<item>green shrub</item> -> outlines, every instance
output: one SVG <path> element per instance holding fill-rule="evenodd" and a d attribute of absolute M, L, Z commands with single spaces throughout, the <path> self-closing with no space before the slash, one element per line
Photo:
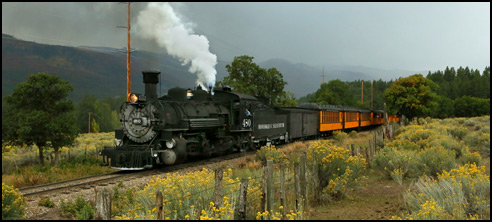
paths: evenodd
<path fill-rule="evenodd" d="M 427 124 L 426 120 L 424 118 L 420 117 L 417 119 L 418 126 L 419 125 L 423 125 Z"/>
<path fill-rule="evenodd" d="M 475 131 L 471 133 L 467 134 L 463 140 L 465 144 L 469 146 L 471 151 L 474 151 L 479 152 L 485 155 L 489 155 L 490 157 L 490 132 L 485 128 L 480 129 L 482 130 Z"/>
<path fill-rule="evenodd" d="M 455 138 L 459 140 L 461 140 L 465 137 L 468 132 L 469 131 L 465 128 L 460 126 L 456 127 L 454 127 L 447 129 L 450 134 Z"/>
<path fill-rule="evenodd" d="M 63 199 L 62 202 L 60 204 L 61 211 L 61 215 L 64 217 L 70 217 L 76 214 L 75 204 L 74 204 L 70 202 L 65 202 Z"/>
<path fill-rule="evenodd" d="M 61 215 L 65 217 L 69 217 L 76 218 L 80 220 L 88 220 L 93 218 L 94 214 L 94 207 L 89 203 L 84 200 L 81 196 L 77 196 L 75 202 L 65 202 L 63 199 L 60 205 L 61 209 Z"/>
<path fill-rule="evenodd" d="M 85 204 L 80 210 L 76 212 L 76 216 L 77 220 L 88 220 L 93 219 L 95 212 L 94 208 L 89 204 Z"/>
<path fill-rule="evenodd" d="M 347 135 L 351 138 L 352 138 L 356 136 L 357 134 L 357 132 L 353 130 Z"/>
<path fill-rule="evenodd" d="M 404 174 L 403 170 L 402 170 L 398 168 L 399 169 L 396 169 L 391 172 L 390 171 L 390 175 L 393 179 L 395 181 L 399 184 L 402 185 L 403 180 L 404 176 Z"/>
<path fill-rule="evenodd" d="M 23 219 L 24 217 L 25 208 L 27 204 L 25 197 L 24 197 L 19 193 L 17 189 L 12 186 L 7 185 L 3 183 L 2 184 L 2 220 L 6 220 Z"/>
<path fill-rule="evenodd" d="M 441 146 L 433 147 L 423 150 L 418 153 L 419 158 L 418 165 L 419 171 L 423 176 L 423 174 L 431 176 L 436 176 L 440 172 L 444 170 L 450 170 L 456 167 L 457 165 L 455 158 L 456 155 L 455 152 L 446 149 Z"/>
<path fill-rule="evenodd" d="M 55 207 L 55 204 L 48 198 L 50 197 L 43 197 L 39 200 L 38 204 L 39 206 L 43 206 L 46 207 L 51 208 Z"/>
<path fill-rule="evenodd" d="M 475 124 L 474 120 L 470 119 L 467 119 L 463 121 L 463 124 L 466 126 L 474 126 Z"/>
<path fill-rule="evenodd" d="M 349 137 L 348 134 L 339 130 L 335 131 L 333 133 L 334 140 L 340 143 L 342 142 Z"/>
<path fill-rule="evenodd" d="M 400 150 L 407 150 L 418 151 L 420 150 L 420 146 L 417 144 L 408 140 L 394 140 L 392 141 L 387 143 L 386 146 Z"/>
<path fill-rule="evenodd" d="M 396 149 L 392 147 L 387 146 L 382 149 L 374 155 L 371 166 L 375 169 L 381 171 L 388 178 L 392 178 L 395 170 L 399 170 L 399 175 L 400 173 L 402 178 L 407 177 L 412 177 L 418 174 L 416 166 L 418 165 L 417 163 L 418 159 L 415 151 L 411 150 L 400 149 Z"/>

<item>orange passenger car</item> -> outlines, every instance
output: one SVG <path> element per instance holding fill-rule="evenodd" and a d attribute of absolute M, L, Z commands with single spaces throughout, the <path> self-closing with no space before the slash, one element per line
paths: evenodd
<path fill-rule="evenodd" d="M 360 109 L 359 112 L 360 127 L 364 127 L 372 125 L 371 124 L 371 114 L 372 114 L 370 110 L 362 109 Z"/>
<path fill-rule="evenodd" d="M 394 115 L 390 115 L 388 116 L 388 120 L 390 123 L 393 122 L 397 122 L 401 119 L 395 114 Z"/>
<path fill-rule="evenodd" d="M 343 107 L 345 122 L 344 129 L 356 128 L 360 126 L 359 123 L 359 110 L 355 108 L 349 107 L 345 107 L 344 109 Z"/>
<path fill-rule="evenodd" d="M 343 114 L 342 110 L 338 107 L 334 105 L 319 105 L 320 113 L 320 131 L 321 133 L 325 133 L 329 131 L 339 130 L 343 129 Z"/>
<path fill-rule="evenodd" d="M 382 110 L 372 110 L 371 115 L 371 125 L 380 125 L 384 123 L 384 111 Z"/>

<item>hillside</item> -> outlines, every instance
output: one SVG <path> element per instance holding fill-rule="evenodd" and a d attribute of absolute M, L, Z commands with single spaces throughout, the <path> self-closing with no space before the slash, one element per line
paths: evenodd
<path fill-rule="evenodd" d="M 126 49 L 118 49 L 106 47 L 98 47 L 88 46 L 72 47 L 42 44 L 21 40 L 9 35 L 2 34 L 2 96 L 12 92 L 16 84 L 27 80 L 29 74 L 40 72 L 48 72 L 70 82 L 74 89 L 70 98 L 76 101 L 80 100 L 84 94 L 93 94 L 100 98 L 125 95 L 126 91 Z M 161 71 L 161 78 L 162 82 L 158 88 L 158 93 L 163 96 L 169 89 L 177 86 L 187 88 L 195 87 L 196 75 L 188 71 L 189 66 L 182 66 L 179 60 L 166 54 L 135 50 L 132 54 L 131 60 L 132 80 L 132 92 L 143 92 L 143 88 L 141 70 L 156 69 Z M 274 67 L 282 73 L 287 84 L 285 89 L 294 93 L 297 99 L 317 90 L 322 82 L 322 66 L 315 67 L 300 63 L 295 63 L 282 59 L 271 59 L 263 62 L 254 61 L 261 67 L 266 69 Z M 333 66 L 325 66 L 325 82 L 335 79 L 346 81 L 379 79 L 388 80 L 417 73 L 413 71 L 391 70 L 385 70 L 359 66 Z M 228 75 L 225 67 L 230 61 L 218 60 L 216 67 L 217 73 L 216 80 L 221 80 Z"/>
<path fill-rule="evenodd" d="M 29 74 L 40 72 L 48 72 L 70 82 L 74 89 L 70 98 L 76 101 L 80 100 L 84 94 L 93 94 L 100 98 L 125 95 L 126 91 L 126 54 L 117 52 L 117 49 L 98 47 L 70 47 L 55 45 L 48 45 L 16 39 L 7 35 L 3 35 L 2 40 L 2 96 L 12 92 L 16 84 L 27 80 Z M 161 70 L 162 76 L 161 90 L 163 95 L 170 88 L 178 86 L 185 87 L 194 87 L 196 79 L 195 75 L 188 72 L 186 67 L 182 67 L 178 61 L 168 56 L 138 51 L 133 51 L 132 56 L 132 91 L 143 92 L 143 88 L 141 70 L 156 69 Z"/>

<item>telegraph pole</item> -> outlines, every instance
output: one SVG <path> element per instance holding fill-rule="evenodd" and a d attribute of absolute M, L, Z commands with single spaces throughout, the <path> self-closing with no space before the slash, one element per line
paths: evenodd
<path fill-rule="evenodd" d="M 362 79 L 362 84 L 361 97 L 361 102 L 363 105 L 363 81 Z"/>
<path fill-rule="evenodd" d="M 127 88 L 126 101 L 129 102 L 129 97 L 131 93 L 131 70 L 130 53 L 131 53 L 130 42 L 130 2 L 127 2 L 128 12 L 127 26 L 117 26 L 117 28 L 126 28 L 127 30 L 127 53 L 126 51 L 127 57 Z"/>
<path fill-rule="evenodd" d="M 374 81 L 375 80 L 371 81 L 371 105 L 370 106 L 372 110 L 373 108 L 373 83 Z"/>
<path fill-rule="evenodd" d="M 127 93 L 126 98 L 127 96 L 127 102 L 129 102 L 129 98 L 131 91 L 131 75 L 130 50 L 130 2 L 127 3 L 128 7 L 128 15 L 127 34 Z"/>
<path fill-rule="evenodd" d="M 89 112 L 89 116 L 88 127 L 88 133 L 90 133 L 90 121 L 91 123 L 90 118 L 91 112 Z"/>

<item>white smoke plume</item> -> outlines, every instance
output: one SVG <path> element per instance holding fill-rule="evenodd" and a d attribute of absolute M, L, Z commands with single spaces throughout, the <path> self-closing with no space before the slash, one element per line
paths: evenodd
<path fill-rule="evenodd" d="M 181 60 L 183 66 L 191 62 L 189 71 L 197 74 L 197 84 L 200 84 L 205 90 L 210 86 L 215 86 L 216 72 L 215 66 L 217 63 L 217 57 L 209 51 L 209 41 L 205 36 L 193 34 L 192 24 L 183 22 L 179 15 L 177 15 L 169 3 L 164 3 L 149 3 L 145 9 L 139 12 L 135 30 L 138 36 L 148 39 L 153 39 L 171 55 Z"/>

